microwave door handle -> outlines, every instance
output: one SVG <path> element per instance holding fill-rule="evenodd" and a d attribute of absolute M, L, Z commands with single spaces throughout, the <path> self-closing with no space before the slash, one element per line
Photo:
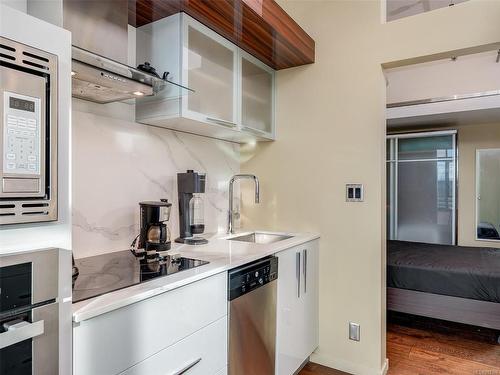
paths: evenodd
<path fill-rule="evenodd" d="M 25 322 L 21 322 L 17 324 L 10 326 L 8 330 L 0 334 L 0 349 L 2 349 L 13 345 L 28 339 L 31 339 L 41 335 L 44 333 L 44 322 L 45 321 L 41 320 L 33 323 Z"/>

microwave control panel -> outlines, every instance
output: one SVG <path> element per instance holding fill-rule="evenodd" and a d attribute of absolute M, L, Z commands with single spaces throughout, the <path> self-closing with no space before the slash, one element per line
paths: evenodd
<path fill-rule="evenodd" d="M 41 141 L 41 99 L 39 98 L 22 95 L 16 93 L 4 91 L 3 147 L 3 173 L 9 175 L 13 174 L 18 175 L 40 175 L 41 155 L 40 147 Z"/>

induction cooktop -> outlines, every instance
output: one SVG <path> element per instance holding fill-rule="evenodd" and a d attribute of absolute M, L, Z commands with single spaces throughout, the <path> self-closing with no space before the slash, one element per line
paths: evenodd
<path fill-rule="evenodd" d="M 73 303 L 88 299 L 121 289 L 149 281 L 156 278 L 169 275 L 186 270 L 201 266 L 210 263 L 205 261 L 182 257 L 178 255 L 167 255 L 148 260 L 145 256 L 136 255 L 130 250 L 122 251 L 89 257 L 75 260 L 76 265 L 78 272 L 73 278 Z"/>

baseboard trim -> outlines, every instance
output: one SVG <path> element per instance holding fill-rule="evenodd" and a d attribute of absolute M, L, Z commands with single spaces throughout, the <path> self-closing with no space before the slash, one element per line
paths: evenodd
<path fill-rule="evenodd" d="M 388 371 L 389 367 L 389 361 L 387 357 L 384 362 L 383 366 L 380 373 L 382 375 L 386 375 Z"/>
<path fill-rule="evenodd" d="M 307 357 L 307 358 L 294 373 L 293 375 L 295 375 L 299 374 L 301 370 L 305 367 L 310 360 L 310 357 Z"/>
<path fill-rule="evenodd" d="M 386 375 L 388 371 L 389 366 L 388 359 L 385 360 L 381 368 L 377 369 L 372 368 L 348 361 L 337 359 L 332 360 L 318 355 L 312 354 L 311 361 L 319 364 L 325 366 L 339 370 L 350 374 L 359 375 Z"/>

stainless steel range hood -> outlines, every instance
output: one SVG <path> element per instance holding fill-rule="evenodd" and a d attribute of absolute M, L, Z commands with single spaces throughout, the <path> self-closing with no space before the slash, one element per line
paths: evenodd
<path fill-rule="evenodd" d="M 63 0 L 63 26 L 72 32 L 73 47 L 72 52 L 72 96 L 99 103 L 108 103 L 143 96 L 153 95 L 159 91 L 167 84 L 165 80 L 127 65 L 128 47 L 128 0 Z"/>
<path fill-rule="evenodd" d="M 73 46 L 72 53 L 72 95 L 75 97 L 103 104 L 137 97 L 153 95 L 161 90 L 168 82 L 149 74 L 107 58 L 77 47 Z"/>

